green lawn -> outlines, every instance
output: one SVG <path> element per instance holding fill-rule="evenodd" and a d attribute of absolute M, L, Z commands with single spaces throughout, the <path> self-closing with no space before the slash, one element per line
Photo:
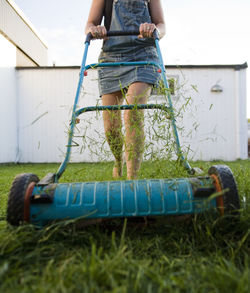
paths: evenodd
<path fill-rule="evenodd" d="M 80 222 L 65 222 L 49 226 L 39 230 L 30 225 L 25 225 L 15 228 L 8 226 L 5 220 L 7 197 L 11 183 L 16 174 L 28 172 L 37 174 L 41 179 L 47 172 L 56 172 L 58 165 L 54 164 L 40 164 L 0 165 L 0 292 L 250 292 L 250 160 L 226 163 L 231 167 L 236 179 L 242 203 L 241 218 L 237 221 L 232 221 L 231 217 L 217 218 L 208 215 L 196 216 L 189 220 L 181 221 L 176 221 L 172 218 L 160 221 L 155 224 L 136 223 L 119 220 L 83 228 Z M 82 181 L 94 181 L 111 180 L 112 163 L 101 163 L 99 164 L 70 164 L 62 178 L 61 182 Z M 185 171 L 181 168 L 170 162 L 159 161 L 154 163 L 147 162 L 143 164 L 140 178 L 162 178 L 186 176 Z M 191 165 L 201 167 L 206 173 L 209 167 L 219 162 L 196 162 Z"/>

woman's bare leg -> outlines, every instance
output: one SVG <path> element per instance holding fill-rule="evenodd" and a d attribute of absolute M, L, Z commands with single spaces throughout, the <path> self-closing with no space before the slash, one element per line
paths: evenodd
<path fill-rule="evenodd" d="M 142 159 L 144 148 L 144 110 L 126 110 L 124 114 L 125 130 L 126 130 L 125 139 L 125 150 L 127 170 L 127 179 L 136 179 L 139 171 Z M 152 86 L 146 83 L 141 82 L 137 82 L 130 85 L 126 97 L 126 104 L 146 104 L 147 100 L 150 95 Z"/>
<path fill-rule="evenodd" d="M 103 116 L 104 126 L 106 138 L 110 147 L 112 153 L 113 153 L 115 160 L 115 164 L 113 170 L 113 178 L 118 178 L 122 176 L 123 158 L 123 143 L 122 126 L 121 111 L 103 111 Z M 123 97 L 121 91 L 117 92 L 103 95 L 102 98 L 102 103 L 104 106 L 113 105 L 121 105 L 123 102 Z"/>

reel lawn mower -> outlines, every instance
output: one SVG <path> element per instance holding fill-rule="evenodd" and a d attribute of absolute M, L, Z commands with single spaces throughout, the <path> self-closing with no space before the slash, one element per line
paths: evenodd
<path fill-rule="evenodd" d="M 207 176 L 176 179 L 156 179 L 98 182 L 64 183 L 59 183 L 60 178 L 65 170 L 70 158 L 73 134 L 79 115 L 92 111 L 103 111 L 108 110 L 113 111 L 139 109 L 158 109 L 166 111 L 171 122 L 175 143 L 177 157 L 189 174 L 194 175 L 195 171 L 185 158 L 181 149 L 175 121 L 175 117 L 167 79 L 165 73 L 165 68 L 160 50 L 158 34 L 155 30 L 154 37 L 155 44 L 160 62 L 130 62 L 102 63 L 86 65 L 87 54 L 92 37 L 89 33 L 86 38 L 78 85 L 73 108 L 66 155 L 57 172 L 47 174 L 41 181 L 35 174 L 20 174 L 14 180 L 9 194 L 7 210 L 7 221 L 12 225 L 18 225 L 24 221 L 41 227 L 57 220 L 80 218 L 84 220 L 135 217 L 144 217 L 195 214 L 217 209 L 220 215 L 229 214 L 237 214 L 240 207 L 239 197 L 235 180 L 229 167 L 222 165 L 211 166 Z M 127 66 L 145 66 L 153 65 L 161 75 L 165 88 L 165 93 L 169 106 L 156 104 L 101 106 L 86 107 L 77 110 L 78 101 L 83 80 L 89 68 Z M 138 31 L 127 32 L 115 31 L 109 31 L 107 37 L 130 35 L 139 35 Z"/>

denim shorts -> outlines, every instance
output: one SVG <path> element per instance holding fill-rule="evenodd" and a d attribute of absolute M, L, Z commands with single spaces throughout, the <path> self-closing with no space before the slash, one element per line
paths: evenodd
<path fill-rule="evenodd" d="M 99 67 L 98 69 L 99 87 L 100 95 L 111 93 L 125 89 L 131 84 L 135 82 L 142 82 L 157 86 L 158 82 L 161 77 L 157 70 L 158 68 L 152 65 L 145 65 L 141 66 L 130 66 L 108 67 Z M 99 57 L 99 63 L 106 62 L 129 62 L 144 61 L 159 62 L 156 49 L 154 46 L 142 47 L 130 47 L 126 53 L 110 52 L 104 52 L 102 51 Z"/>

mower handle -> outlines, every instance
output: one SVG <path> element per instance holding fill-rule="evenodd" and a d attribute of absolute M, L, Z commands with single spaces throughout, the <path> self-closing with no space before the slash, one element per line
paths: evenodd
<path fill-rule="evenodd" d="M 140 34 L 139 30 L 135 30 L 137 31 L 108 31 L 106 36 L 109 37 L 127 36 L 135 36 Z M 86 37 L 85 44 L 90 42 L 93 38 L 92 34 L 90 33 L 88 33 Z M 155 39 L 159 39 L 159 34 L 156 28 L 153 33 L 153 38 Z"/>

